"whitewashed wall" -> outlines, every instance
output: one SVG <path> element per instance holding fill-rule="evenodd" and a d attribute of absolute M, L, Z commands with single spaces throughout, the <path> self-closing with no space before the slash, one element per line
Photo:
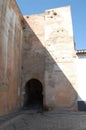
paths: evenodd
<path fill-rule="evenodd" d="M 82 101 L 86 102 L 86 54 L 77 54 L 76 63 L 76 70 L 77 78 L 78 88 L 78 92 L 77 90 L 78 94 L 78 101 Z"/>

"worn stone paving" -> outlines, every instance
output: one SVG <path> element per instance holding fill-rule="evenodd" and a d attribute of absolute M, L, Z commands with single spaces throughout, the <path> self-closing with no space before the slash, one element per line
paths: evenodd
<path fill-rule="evenodd" d="M 29 111 L 24 111 L 20 113 L 12 118 L 11 118 L 8 120 L 0 124 L 0 130 L 86 130 L 86 113 L 84 112 L 76 112 L 78 113 L 70 112 L 58 112 L 54 111 L 48 112 L 44 112 L 40 113 L 42 112 L 32 111 L 33 112 Z"/>

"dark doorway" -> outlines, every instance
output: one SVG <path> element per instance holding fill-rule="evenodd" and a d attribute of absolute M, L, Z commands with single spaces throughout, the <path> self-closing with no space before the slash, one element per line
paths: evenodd
<path fill-rule="evenodd" d="M 40 81 L 36 79 L 32 79 L 28 81 L 25 86 L 25 98 L 24 107 L 28 108 L 32 108 L 43 107 L 43 94 L 42 96 L 43 89 L 42 85 Z"/>

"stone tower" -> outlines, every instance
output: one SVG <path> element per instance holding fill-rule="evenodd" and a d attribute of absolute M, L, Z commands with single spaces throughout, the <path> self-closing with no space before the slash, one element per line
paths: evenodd
<path fill-rule="evenodd" d="M 25 42 L 23 45 L 23 59 L 22 64 L 23 62 L 22 81 L 23 89 L 26 83 L 27 82 L 32 79 L 36 79 L 40 81 L 42 83 L 43 87 L 43 104 L 46 108 L 60 110 L 76 110 L 77 108 L 77 101 L 76 86 L 74 66 L 74 51 L 75 53 L 74 46 L 73 36 L 72 23 L 71 18 L 70 7 L 62 7 L 64 8 L 60 8 L 48 10 L 43 14 L 29 16 L 25 16 L 25 19 L 27 23 L 26 22 L 24 32 L 25 38 Z"/>

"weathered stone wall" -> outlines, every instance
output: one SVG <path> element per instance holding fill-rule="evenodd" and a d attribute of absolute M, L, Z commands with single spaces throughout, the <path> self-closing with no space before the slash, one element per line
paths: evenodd
<path fill-rule="evenodd" d="M 17 6 L 15 1 L 13 0 L 0 0 L 0 115 L 16 110 L 20 105 L 20 75 L 21 69 L 20 71 L 21 63 L 21 55 L 22 37 L 23 34 L 22 29 L 22 20 L 23 18 Z"/>
<path fill-rule="evenodd" d="M 47 108 L 51 109 L 64 110 L 77 110 L 77 88 L 75 70 L 75 56 L 73 36 L 71 16 L 70 11 L 70 7 L 66 7 L 55 9 L 48 10 L 43 14 L 29 16 L 25 16 L 25 21 L 16 4 L 17 3 L 13 0 L 0 0 L 0 115 L 13 111 L 19 108 L 24 105 L 25 86 L 28 81 L 32 79 L 36 79 L 38 80 L 42 83 L 43 87 L 43 105 Z M 21 52 L 22 54 L 22 59 L 21 56 Z"/>
<path fill-rule="evenodd" d="M 74 52 L 75 54 L 74 48 L 73 33 L 72 28 L 72 24 L 70 11 L 70 7 L 65 7 L 61 8 L 55 9 L 45 11 L 45 14 L 39 15 L 25 16 L 25 18 L 27 22 L 27 24 L 25 24 L 25 29 L 24 34 L 25 38 L 25 42 L 23 45 L 23 68 L 22 79 L 23 89 L 24 87 L 26 82 L 31 79 L 35 78 L 41 81 L 43 85 L 44 106 L 47 107 L 51 109 L 64 110 L 76 110 L 77 108 L 77 94 L 76 89 L 77 91 L 76 79 L 75 75 L 74 56 Z"/>
<path fill-rule="evenodd" d="M 22 55 L 22 97 L 24 97 L 25 91 L 24 93 L 25 89 L 25 85 L 28 81 L 32 79 L 36 79 L 40 81 L 43 85 L 44 87 L 44 80 L 45 64 L 45 50 L 43 45 L 44 39 L 44 15 L 34 15 L 32 16 L 25 16 L 25 18 L 27 22 L 24 23 L 24 39 Z M 23 104 L 24 103 L 23 100 L 25 99 L 22 99 Z"/>
<path fill-rule="evenodd" d="M 76 89 L 77 91 L 76 79 L 75 75 L 74 58 L 74 44 L 73 37 L 72 24 L 70 11 L 70 7 L 64 7 L 62 8 L 54 9 L 46 11 L 45 18 L 45 46 L 47 51 L 46 55 L 45 80 L 45 102 L 46 106 L 48 106 L 52 108 L 56 108 L 58 110 L 76 110 L 77 108 L 77 101 L 76 103 L 77 98 L 77 94 Z"/>

